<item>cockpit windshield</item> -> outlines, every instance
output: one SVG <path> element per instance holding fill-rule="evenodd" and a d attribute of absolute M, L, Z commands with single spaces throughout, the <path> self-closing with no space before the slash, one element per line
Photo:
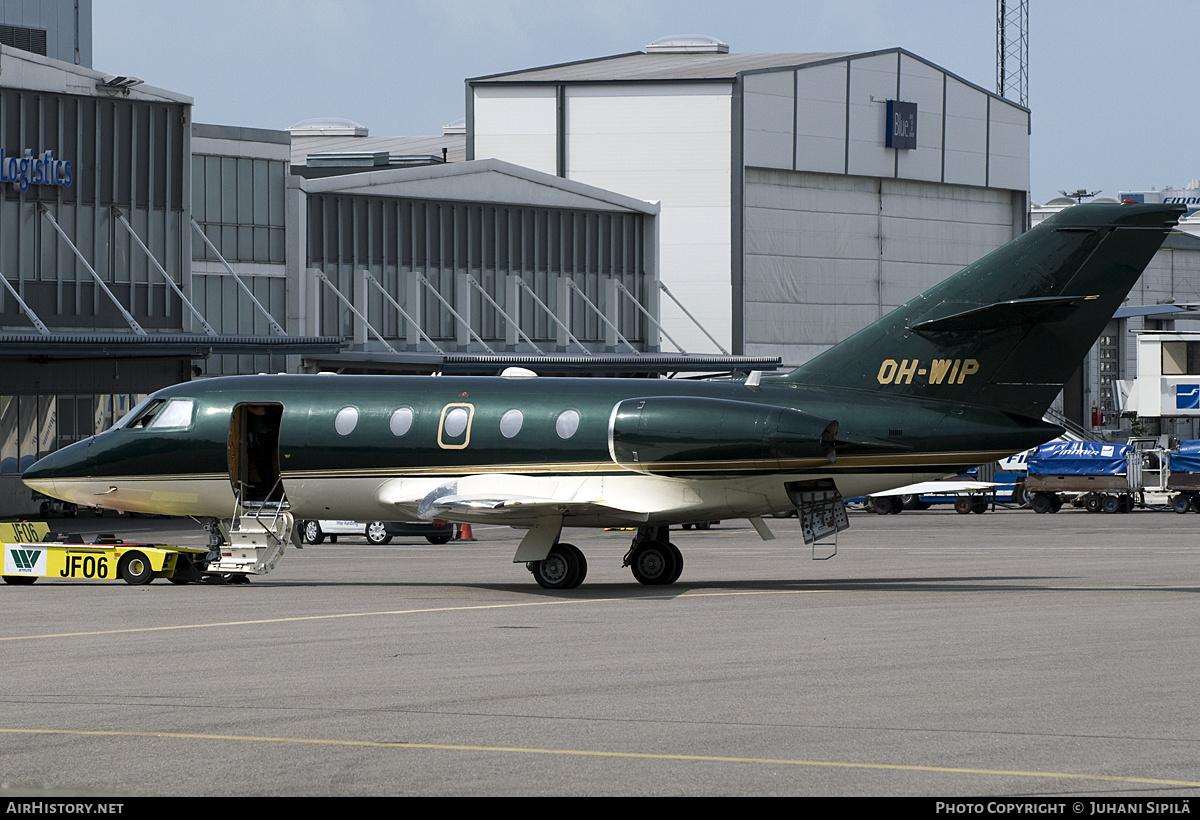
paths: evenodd
<path fill-rule="evenodd" d="M 152 397 L 148 397 L 139 402 L 112 425 L 109 429 L 117 429 L 125 427 L 130 421 L 141 414 L 143 410 L 150 402 L 154 400 Z"/>
<path fill-rule="evenodd" d="M 194 400 L 178 398 L 174 399 L 152 398 L 137 407 L 117 423 L 113 428 L 169 430 L 187 429 L 193 424 Z"/>

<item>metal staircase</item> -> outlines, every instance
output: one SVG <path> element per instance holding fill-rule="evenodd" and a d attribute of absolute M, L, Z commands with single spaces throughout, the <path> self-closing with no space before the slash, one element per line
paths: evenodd
<path fill-rule="evenodd" d="M 235 496 L 235 505 L 231 519 L 221 519 L 218 523 L 225 544 L 220 547 L 220 559 L 209 563 L 208 573 L 245 575 L 269 573 L 279 561 L 288 541 L 292 540 L 294 520 L 285 497 L 279 492 L 280 500 L 249 500 L 245 498 L 247 485 L 241 484 Z M 280 488 L 278 480 L 266 498 L 273 499 Z"/>
<path fill-rule="evenodd" d="M 1101 434 L 1083 427 L 1079 425 L 1052 407 L 1047 409 L 1043 417 L 1043 421 L 1059 425 L 1066 430 L 1065 437 L 1072 440 L 1100 442 L 1107 443 L 1107 439 Z"/>

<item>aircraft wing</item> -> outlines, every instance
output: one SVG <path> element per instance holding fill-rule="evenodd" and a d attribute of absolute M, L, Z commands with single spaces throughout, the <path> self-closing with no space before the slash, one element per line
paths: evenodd
<path fill-rule="evenodd" d="M 633 509 L 607 502 L 603 499 L 581 496 L 576 486 L 556 479 L 502 474 L 483 474 L 466 476 L 448 481 L 426 491 L 419 497 L 390 499 L 398 506 L 415 507 L 417 517 L 423 520 L 441 519 L 454 521 L 484 518 L 500 523 L 524 526 L 537 519 L 552 516 L 600 516 L 634 522 L 647 520 L 649 509 Z"/>
<path fill-rule="evenodd" d="M 506 519 L 524 519 L 549 515 L 565 516 L 604 513 L 617 515 L 633 520 L 646 518 L 646 514 L 621 509 L 607 505 L 601 500 L 566 502 L 544 498 L 510 496 L 504 497 L 468 497 L 452 493 L 425 499 L 418 508 L 418 517 L 424 520 L 441 519 L 453 520 L 456 516 L 465 514 L 473 516 L 483 515 L 494 517 L 499 521 Z"/>

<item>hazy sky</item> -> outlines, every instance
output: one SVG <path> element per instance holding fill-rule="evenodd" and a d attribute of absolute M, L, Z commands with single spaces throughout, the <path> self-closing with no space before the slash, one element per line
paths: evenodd
<path fill-rule="evenodd" d="M 139 77 L 151 85 L 193 96 L 197 122 L 281 129 L 309 117 L 346 117 L 368 126 L 372 135 L 440 134 L 441 126 L 464 116 L 464 78 L 638 50 L 664 35 L 701 32 L 725 40 L 733 52 L 866 51 L 900 46 L 990 91 L 995 89 L 995 0 L 687 0 L 557 0 L 438 0 L 419 3 L 381 0 L 94 0 L 94 68 Z M 1031 0 L 1030 21 L 1031 187 L 1035 203 L 1081 187 L 1114 195 L 1120 190 L 1181 187 L 1200 174 L 1196 73 L 1200 4 L 1186 0 Z"/>

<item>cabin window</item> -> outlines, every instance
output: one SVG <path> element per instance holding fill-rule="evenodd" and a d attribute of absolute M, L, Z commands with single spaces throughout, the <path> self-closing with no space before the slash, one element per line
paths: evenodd
<path fill-rule="evenodd" d="M 355 428 L 357 424 L 359 413 L 357 408 L 348 406 L 339 410 L 335 418 L 334 426 L 337 433 L 343 436 L 350 434 Z"/>
<path fill-rule="evenodd" d="M 396 410 L 390 418 L 389 427 L 392 434 L 398 437 L 404 436 L 411 428 L 414 418 L 414 410 L 410 407 L 403 407 Z"/>
<path fill-rule="evenodd" d="M 519 432 L 523 424 L 523 415 L 520 409 L 510 409 L 504 413 L 500 421 L 500 431 L 505 438 L 512 438 Z"/>
<path fill-rule="evenodd" d="M 558 436 L 564 440 L 572 437 L 576 432 L 578 428 L 580 420 L 580 414 L 575 410 L 566 410 L 559 414 L 555 427 Z"/>
<path fill-rule="evenodd" d="M 464 433 L 467 427 L 469 415 L 466 409 L 462 407 L 455 407 L 445 414 L 443 429 L 446 436 L 453 438 L 460 436 Z"/>
<path fill-rule="evenodd" d="M 470 445 L 470 431 L 474 413 L 474 405 L 462 403 L 453 403 L 445 406 L 442 410 L 438 426 L 437 443 L 440 448 L 449 450 L 464 449 Z"/>

